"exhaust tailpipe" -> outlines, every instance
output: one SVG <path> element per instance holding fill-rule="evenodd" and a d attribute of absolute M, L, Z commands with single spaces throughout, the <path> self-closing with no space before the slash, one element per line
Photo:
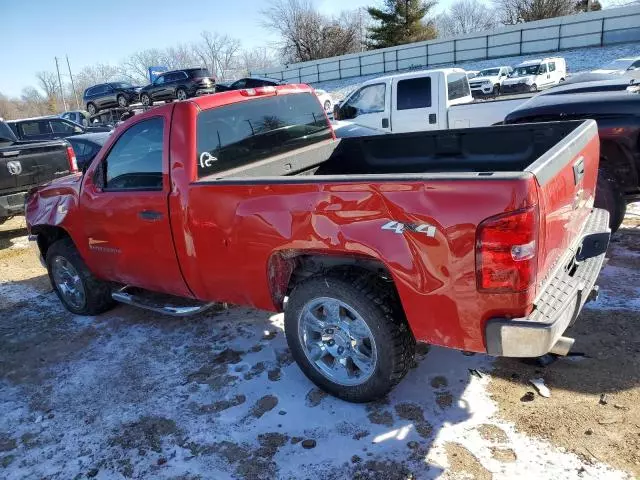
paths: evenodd
<path fill-rule="evenodd" d="M 549 352 L 550 353 L 561 356 L 566 356 L 569 352 L 573 345 L 575 341 L 575 339 L 568 337 L 561 336 L 554 345 Z"/>

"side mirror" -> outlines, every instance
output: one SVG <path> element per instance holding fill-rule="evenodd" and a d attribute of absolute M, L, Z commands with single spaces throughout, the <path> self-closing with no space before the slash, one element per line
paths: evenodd
<path fill-rule="evenodd" d="M 352 119 L 356 117 L 357 115 L 357 110 L 355 107 L 347 105 L 343 105 L 345 106 L 340 107 L 340 114 L 339 112 L 340 119 Z"/>

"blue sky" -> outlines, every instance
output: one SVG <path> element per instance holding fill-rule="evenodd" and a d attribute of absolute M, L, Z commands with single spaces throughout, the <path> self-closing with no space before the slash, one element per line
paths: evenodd
<path fill-rule="evenodd" d="M 0 44 L 2 48 L 2 66 L 0 70 L 0 92 L 12 96 L 19 95 L 23 87 L 36 84 L 35 73 L 42 70 L 55 70 L 54 56 L 63 60 L 68 55 L 74 72 L 94 63 L 116 63 L 135 51 L 156 47 L 160 48 L 197 40 L 201 32 L 205 30 L 228 34 L 242 40 L 244 47 L 258 46 L 274 40 L 273 35 L 261 27 L 260 11 L 266 4 L 265 0 L 182 0 L 176 1 L 150 0 L 41 0 L 37 2 L 26 0 L 0 0 Z M 381 0 L 314 0 L 321 11 L 328 14 L 339 14 L 341 10 L 350 10 L 363 6 L 381 3 Z M 444 9 L 453 0 L 440 0 L 438 10 Z"/>

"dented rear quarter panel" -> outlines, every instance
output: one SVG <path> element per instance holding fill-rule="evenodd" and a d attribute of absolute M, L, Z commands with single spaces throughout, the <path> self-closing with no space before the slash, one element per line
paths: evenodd
<path fill-rule="evenodd" d="M 521 316 L 535 292 L 493 295 L 479 293 L 476 288 L 475 265 L 475 238 L 477 225 L 489 216 L 535 204 L 534 175 L 523 173 L 519 179 L 499 180 L 479 179 L 451 180 L 348 182 L 308 182 L 258 185 L 254 184 L 192 183 L 183 193 L 180 203 L 189 204 L 189 209 L 172 209 L 172 224 L 187 226 L 180 231 L 174 230 L 177 245 L 189 245 L 178 249 L 180 263 L 190 288 L 198 298 L 248 305 L 269 310 L 279 310 L 270 279 L 275 275 L 269 271 L 270 260 L 279 253 L 289 256 L 299 253 L 357 256 L 381 261 L 391 273 L 411 328 L 417 339 L 435 344 L 484 352 L 483 324 L 485 320 L 496 315 L 496 308 L 502 316 Z M 435 236 L 409 231 L 400 234 L 382 228 L 389 220 L 410 224 L 427 224 L 435 226 Z"/>

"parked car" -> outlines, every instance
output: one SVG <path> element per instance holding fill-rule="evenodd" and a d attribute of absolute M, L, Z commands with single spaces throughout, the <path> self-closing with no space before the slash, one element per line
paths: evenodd
<path fill-rule="evenodd" d="M 33 190 L 27 201 L 27 226 L 43 257 L 54 289 L 64 306 L 75 314 L 94 315 L 112 308 L 116 301 L 176 315 L 201 312 L 216 301 L 284 312 L 284 328 L 291 354 L 306 375 L 321 388 L 348 401 L 363 402 L 382 397 L 407 374 L 413 361 L 416 341 L 499 356 L 534 357 L 548 353 L 567 354 L 574 340 L 562 335 L 592 295 L 608 243 L 607 211 L 592 208 L 599 158 L 597 127 L 593 120 L 560 122 L 336 139 L 311 87 L 295 85 L 228 92 L 163 106 L 133 117 L 114 132 L 83 176 L 77 175 Z"/>
<path fill-rule="evenodd" d="M 163 101 L 184 100 L 191 97 L 207 94 L 215 93 L 216 89 L 215 80 L 206 68 L 190 68 L 166 72 L 158 76 L 153 83 L 144 87 L 140 91 L 140 101 L 145 106 L 150 106 L 156 101 Z"/>
<path fill-rule="evenodd" d="M 595 200 L 596 206 L 607 209 L 610 214 L 610 229 L 616 231 L 624 219 L 627 202 L 640 200 L 640 86 L 627 80 L 618 79 L 605 81 L 585 82 L 562 85 L 528 100 L 506 116 L 505 123 L 511 124 L 516 123 L 543 122 L 571 119 L 591 118 L 597 121 L 600 140 L 600 158 L 598 184 Z"/>
<path fill-rule="evenodd" d="M 620 75 L 624 74 L 628 72 L 640 70 L 640 56 L 635 57 L 623 58 L 617 59 L 603 66 L 598 69 L 592 71 L 592 73 L 599 74 L 607 74 Z"/>
<path fill-rule="evenodd" d="M 501 66 L 482 70 L 469 82 L 472 95 L 499 95 L 503 83 L 514 70 L 508 66 Z"/>
<path fill-rule="evenodd" d="M 503 121 L 505 115 L 527 99 L 523 98 L 500 101 L 474 102 L 465 71 L 457 68 L 451 68 L 403 73 L 369 80 L 347 97 L 338 108 L 334 107 L 334 119 L 340 120 L 336 128 L 354 124 L 387 133 L 399 133 L 416 131 L 487 126 Z"/>
<path fill-rule="evenodd" d="M 90 133 L 69 137 L 67 140 L 72 146 L 76 156 L 77 165 L 78 169 L 83 170 L 90 164 L 111 134 L 110 132 L 100 132 L 96 133 Z"/>
<path fill-rule="evenodd" d="M 526 61 L 519 64 L 515 67 L 509 78 L 504 80 L 502 86 L 502 93 L 536 92 L 540 90 L 552 87 L 564 81 L 567 76 L 566 63 L 564 58 L 560 57 L 554 58 L 546 58 Z"/>
<path fill-rule="evenodd" d="M 0 120 L 0 225 L 13 216 L 23 215 L 26 192 L 38 185 L 77 171 L 76 159 L 73 150 L 67 142 L 62 140 L 46 141 L 19 141 L 6 123 Z"/>
<path fill-rule="evenodd" d="M 280 80 L 263 77 L 245 77 L 247 78 L 242 78 L 231 83 L 221 83 L 216 86 L 216 92 L 220 92 L 250 88 L 255 88 L 267 86 L 276 86 L 284 84 Z"/>
<path fill-rule="evenodd" d="M 139 102 L 139 95 L 140 87 L 134 86 L 127 82 L 111 82 L 109 83 L 99 84 L 88 88 L 84 91 L 83 100 L 90 115 L 94 115 L 103 109 L 113 107 L 126 107 L 133 103 Z"/>
<path fill-rule="evenodd" d="M 77 110 L 75 111 L 67 111 L 59 115 L 61 119 L 62 118 L 70 121 L 85 127 L 90 126 L 90 115 L 87 111 L 81 110 Z"/>
<path fill-rule="evenodd" d="M 479 73 L 479 71 L 475 71 L 471 70 L 472 71 L 467 70 L 466 73 L 468 79 L 470 80 L 476 77 Z"/>
<path fill-rule="evenodd" d="M 111 127 L 84 127 L 68 120 L 53 116 L 51 117 L 41 117 L 8 121 L 7 123 L 14 133 L 17 138 L 21 140 L 45 140 L 65 138 L 75 135 L 93 132 L 99 132 L 110 131 Z"/>
<path fill-rule="evenodd" d="M 315 89 L 314 92 L 318 98 L 326 113 L 332 112 L 334 103 L 333 98 L 325 90 L 319 89 Z"/>

